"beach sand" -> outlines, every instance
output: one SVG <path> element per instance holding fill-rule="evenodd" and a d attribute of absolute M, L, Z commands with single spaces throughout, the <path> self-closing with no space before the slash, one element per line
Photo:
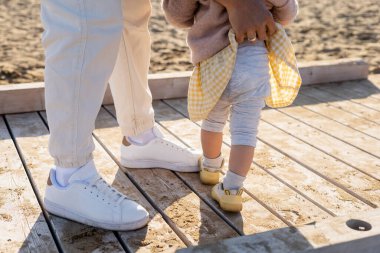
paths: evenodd
<path fill-rule="evenodd" d="M 317 0 L 299 0 L 300 12 L 294 24 L 288 26 L 288 31 L 296 50 L 299 61 L 321 60 L 354 57 L 360 57 L 370 63 L 370 73 L 380 73 L 380 5 L 379 0 L 345 1 Z M 19 83 L 43 81 L 43 51 L 40 43 L 40 39 L 43 29 L 40 22 L 39 13 L 39 0 L 2 0 L 0 7 L 0 84 Z M 151 73 L 191 70 L 192 66 L 189 60 L 189 52 L 185 43 L 186 31 L 173 28 L 167 24 L 160 8 L 160 0 L 152 0 L 153 12 L 150 25 L 152 41 Z"/>

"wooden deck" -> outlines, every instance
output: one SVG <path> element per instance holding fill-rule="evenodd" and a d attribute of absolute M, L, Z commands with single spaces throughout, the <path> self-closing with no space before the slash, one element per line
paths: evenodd
<path fill-rule="evenodd" d="M 240 214 L 224 213 L 210 197 L 210 187 L 200 184 L 197 173 L 178 173 L 156 168 L 143 170 L 130 168 L 125 174 L 119 167 L 119 145 L 122 137 L 116 121 L 114 106 L 103 106 L 100 111 L 93 136 L 96 144 L 95 160 L 102 176 L 119 190 L 141 203 L 149 210 L 151 220 L 146 228 L 130 232 L 112 232 L 83 225 L 48 214 L 43 208 L 42 202 L 46 181 L 52 161 L 48 155 L 48 141 L 49 133 L 45 112 L 41 111 L 19 114 L 0 115 L 0 248 L 0 252 L 166 252 L 197 245 L 211 244 L 224 239 L 238 237 L 235 244 L 244 243 L 242 253 L 250 247 L 250 239 L 242 235 L 253 235 L 252 244 L 257 237 L 265 241 L 265 234 L 286 229 L 325 220 L 333 222 L 339 216 L 372 213 L 380 206 L 380 75 L 373 75 L 367 80 L 309 86 L 302 89 L 294 105 L 284 109 L 265 109 L 262 114 L 255 158 L 245 184 L 244 209 Z M 200 125 L 187 119 L 186 99 L 154 100 L 157 125 L 171 141 L 187 147 L 200 148 L 199 135 Z M 296 252 L 315 247 L 315 238 L 310 240 L 310 244 L 300 243 L 288 246 Z M 223 149 L 223 154 L 228 158 L 230 143 L 228 128 L 226 128 Z M 193 248 L 194 252 L 223 252 L 212 245 L 201 248 Z M 270 252 L 267 247 L 255 248 L 259 252 Z M 327 237 L 323 243 L 332 244 L 335 239 Z M 268 246 L 274 252 L 286 252 L 283 245 L 282 251 L 276 251 Z M 352 240 L 357 238 L 347 236 Z"/>

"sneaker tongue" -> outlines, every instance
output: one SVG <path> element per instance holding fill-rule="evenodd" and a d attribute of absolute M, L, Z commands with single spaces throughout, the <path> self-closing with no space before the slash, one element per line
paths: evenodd
<path fill-rule="evenodd" d="M 82 167 L 72 175 L 69 179 L 69 183 L 71 183 L 75 181 L 88 181 L 86 182 L 92 181 L 91 179 L 95 177 L 99 177 L 99 175 L 97 171 L 93 160 L 92 160 Z"/>
<path fill-rule="evenodd" d="M 153 132 L 155 136 L 162 139 L 163 137 L 164 139 L 164 137 L 160 130 L 155 126 L 153 128 Z"/>

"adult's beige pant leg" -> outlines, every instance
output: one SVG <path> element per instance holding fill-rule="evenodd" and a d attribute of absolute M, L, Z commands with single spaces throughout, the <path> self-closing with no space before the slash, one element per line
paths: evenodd
<path fill-rule="evenodd" d="M 57 166 L 66 167 L 77 167 L 83 165 L 92 158 L 92 153 L 94 146 L 91 134 L 94 128 L 94 123 L 100 107 L 108 81 L 115 65 L 123 29 L 123 23 L 122 4 L 121 0 L 41 0 L 41 17 L 45 29 L 42 40 L 45 51 L 45 71 L 46 107 L 50 132 L 49 151 L 54 158 Z"/>
<path fill-rule="evenodd" d="M 124 27 L 121 40 L 116 64 L 110 80 L 110 85 L 115 105 L 118 122 L 124 136 L 134 136 L 154 126 L 154 112 L 152 106 L 152 97 L 148 85 L 147 75 L 149 69 L 151 41 L 148 26 L 149 19 L 151 12 L 151 5 L 149 0 L 123 0 L 122 5 L 124 21 Z"/>

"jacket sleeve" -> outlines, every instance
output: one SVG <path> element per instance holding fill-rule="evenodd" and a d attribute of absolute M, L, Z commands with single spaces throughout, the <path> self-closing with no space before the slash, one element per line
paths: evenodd
<path fill-rule="evenodd" d="M 298 13 L 298 4 L 297 0 L 271 0 L 271 1 L 273 5 L 272 13 L 275 20 L 275 21 L 280 23 L 283 25 L 287 25 L 294 21 L 294 20 Z"/>
<path fill-rule="evenodd" d="M 162 0 L 162 7 L 164 11 L 167 21 L 173 25 L 180 28 L 189 28 L 194 24 L 194 20 L 195 14 L 199 6 L 198 0 Z"/>

